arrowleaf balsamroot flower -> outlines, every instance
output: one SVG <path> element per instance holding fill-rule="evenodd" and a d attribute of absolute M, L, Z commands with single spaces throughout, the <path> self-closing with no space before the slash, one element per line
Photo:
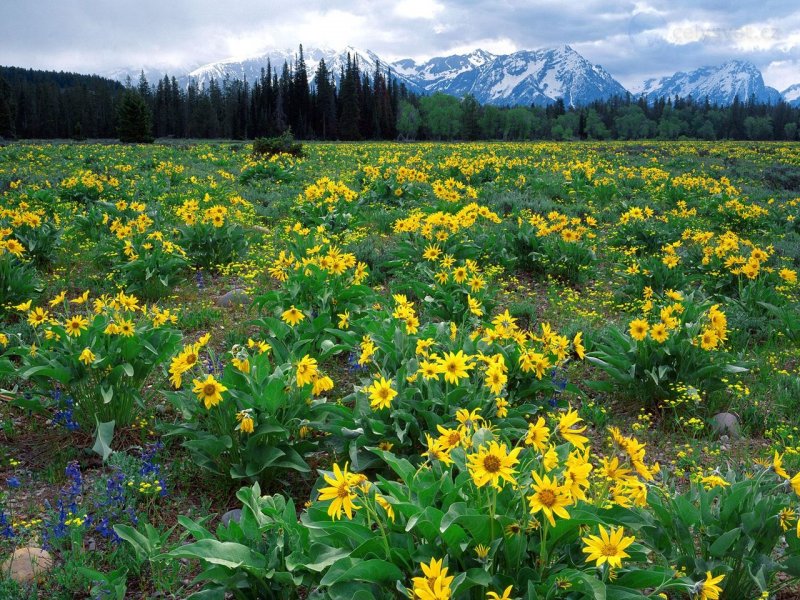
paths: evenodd
<path fill-rule="evenodd" d="M 376 379 L 366 390 L 369 394 L 370 398 L 370 405 L 372 409 L 377 410 L 390 407 L 392 399 L 397 396 L 397 392 L 391 386 L 392 380 L 387 380 L 381 376 L 380 379 Z"/>
<path fill-rule="evenodd" d="M 448 568 L 443 566 L 443 559 L 437 560 L 432 558 L 429 564 L 421 563 L 421 567 L 425 577 L 417 577 L 413 578 L 413 591 L 414 597 L 420 600 L 448 600 L 451 596 L 451 592 L 450 586 L 455 576 L 447 576 Z"/>
<path fill-rule="evenodd" d="M 470 357 L 461 350 L 456 353 L 445 353 L 443 357 L 439 360 L 439 366 L 440 370 L 444 375 L 446 382 L 456 385 L 458 385 L 459 380 L 468 377 L 468 371 L 474 366 L 468 363 Z"/>
<path fill-rule="evenodd" d="M 724 574 L 713 578 L 711 571 L 707 571 L 705 580 L 701 582 L 698 582 L 698 589 L 695 597 L 699 600 L 717 600 L 719 599 L 722 588 L 717 585 L 723 580 L 725 576 Z"/>
<path fill-rule="evenodd" d="M 579 448 L 583 450 L 588 440 L 587 436 L 580 435 L 588 429 L 585 425 L 577 428 L 577 424 L 583 420 L 578 416 L 578 412 L 571 408 L 567 413 L 560 418 L 557 428 L 558 433 L 567 441 Z"/>
<path fill-rule="evenodd" d="M 499 483 L 501 478 L 512 485 L 516 484 L 514 467 L 518 462 L 518 456 L 523 448 L 515 448 L 508 452 L 505 444 L 499 444 L 493 441 L 487 447 L 481 446 L 477 452 L 467 456 L 469 471 L 476 486 L 481 487 L 488 483 L 497 489 L 501 487 Z"/>
<path fill-rule="evenodd" d="M 600 524 L 600 536 L 592 535 L 587 537 L 581 538 L 585 545 L 582 551 L 587 554 L 586 561 L 588 562 L 595 561 L 597 568 L 607 562 L 610 568 L 621 568 L 622 564 L 622 559 L 631 557 L 624 550 L 635 541 L 634 536 L 624 537 L 624 531 L 622 527 L 616 528 L 611 528 L 610 533 Z"/>
<path fill-rule="evenodd" d="M 203 401 L 207 410 L 221 402 L 222 398 L 221 394 L 229 389 L 217 381 L 212 375 L 208 375 L 205 381 L 201 381 L 197 379 L 193 380 L 194 387 L 193 390 L 197 395 L 198 399 Z"/>
<path fill-rule="evenodd" d="M 281 314 L 281 319 L 288 324 L 293 327 L 305 318 L 305 315 L 293 305 Z"/>
<path fill-rule="evenodd" d="M 96 358 L 94 354 L 89 347 L 84 348 L 79 357 L 79 360 L 87 366 L 91 364 Z"/>
<path fill-rule="evenodd" d="M 307 355 L 305 355 L 296 365 L 296 379 L 297 387 L 302 387 L 314 381 L 314 378 L 317 374 L 317 360 Z"/>
<path fill-rule="evenodd" d="M 570 504 L 571 500 L 568 491 L 563 487 L 558 485 L 555 478 L 551 480 L 547 475 L 540 477 L 537 472 L 533 472 L 534 483 L 532 485 L 534 493 L 528 496 L 528 500 L 531 514 L 535 514 L 540 511 L 542 511 L 552 526 L 555 526 L 554 514 L 562 518 L 567 519 L 571 517 L 564 507 Z"/>
<path fill-rule="evenodd" d="M 78 315 L 67 319 L 64 325 L 66 332 L 69 336 L 76 337 L 80 336 L 82 330 L 86 330 L 88 325 L 88 321 L 85 317 Z"/>
<path fill-rule="evenodd" d="M 324 480 L 330 485 L 319 490 L 319 501 L 333 500 L 328 508 L 327 514 L 334 520 L 341 518 L 343 512 L 347 514 L 348 519 L 352 519 L 353 511 L 361 508 L 352 501 L 357 497 L 353 491 L 362 480 L 359 476 L 348 472 L 347 467 L 347 463 L 342 471 L 337 464 L 333 464 L 333 477 L 327 475 L 323 475 Z"/>
<path fill-rule="evenodd" d="M 647 321 L 643 319 L 636 319 L 631 321 L 629 325 L 629 332 L 631 336 L 634 340 L 641 341 L 645 339 L 647 335 L 649 329 L 649 325 Z"/>

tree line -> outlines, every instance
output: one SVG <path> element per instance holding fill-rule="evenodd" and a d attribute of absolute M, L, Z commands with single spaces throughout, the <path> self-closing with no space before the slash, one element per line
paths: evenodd
<path fill-rule="evenodd" d="M 0 137 L 28 139 L 77 138 L 131 138 L 130 131 L 144 128 L 144 138 L 153 137 L 250 139 L 278 135 L 289 129 L 298 139 L 345 140 L 400 139 L 410 140 L 647 139 L 704 139 L 797 140 L 800 127 L 800 110 L 782 102 L 773 105 L 735 99 L 731 106 L 718 106 L 705 99 L 662 98 L 654 102 L 628 95 L 577 107 L 566 107 L 561 99 L 545 107 L 529 106 L 501 107 L 481 104 L 470 94 L 461 99 L 439 93 L 431 95 L 416 95 L 381 65 L 360 65 L 358 58 L 349 55 L 337 74 L 321 60 L 310 78 L 301 45 L 294 61 L 278 67 L 268 63 L 255 81 L 213 77 L 206 86 L 191 80 L 185 87 L 169 75 L 151 84 L 142 72 L 136 84 L 129 79 L 125 85 L 100 76 L 0 67 Z"/>

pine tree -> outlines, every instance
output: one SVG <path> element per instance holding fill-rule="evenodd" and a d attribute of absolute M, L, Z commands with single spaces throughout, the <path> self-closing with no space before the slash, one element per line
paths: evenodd
<path fill-rule="evenodd" d="M 126 90 L 120 104 L 118 116 L 118 133 L 120 141 L 126 143 L 149 143 L 153 142 L 152 131 L 152 119 L 150 111 L 145 102 L 139 94 L 132 90 Z"/>
<path fill-rule="evenodd" d="M 4 78 L 0 77 L 0 138 L 15 138 L 15 127 L 14 116 L 12 106 L 12 100 L 11 87 Z"/>
<path fill-rule="evenodd" d="M 341 89 L 339 99 L 339 137 L 344 140 L 360 140 L 361 136 L 359 124 L 360 120 L 360 112 L 358 92 L 359 82 L 359 76 L 357 67 L 352 60 L 348 52 L 347 61 L 347 65 L 341 78 Z"/>

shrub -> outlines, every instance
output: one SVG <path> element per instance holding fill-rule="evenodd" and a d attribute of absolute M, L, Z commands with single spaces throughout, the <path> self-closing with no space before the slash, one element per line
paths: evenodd
<path fill-rule="evenodd" d="M 297 157 L 304 157 L 304 151 L 301 143 L 295 141 L 294 137 L 289 129 L 279 136 L 267 138 L 255 138 L 253 145 L 253 155 L 270 156 L 281 154 L 288 154 Z"/>

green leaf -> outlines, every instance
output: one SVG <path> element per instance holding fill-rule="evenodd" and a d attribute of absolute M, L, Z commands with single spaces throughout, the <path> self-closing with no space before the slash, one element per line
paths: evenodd
<path fill-rule="evenodd" d="M 114 420 L 108 422 L 100 423 L 98 418 L 95 417 L 96 421 L 95 440 L 92 449 L 95 453 L 99 454 L 102 458 L 104 463 L 112 453 L 111 442 L 113 438 L 115 424 Z"/>
<path fill-rule="evenodd" d="M 352 581 L 356 580 L 376 583 L 381 582 L 397 581 L 403 578 L 403 573 L 392 563 L 378 559 L 363 560 L 359 559 L 346 558 L 338 561 L 330 568 L 320 582 L 325 587 L 339 582 Z"/>
<path fill-rule="evenodd" d="M 742 530 L 738 527 L 723 534 L 714 541 L 709 548 L 709 553 L 713 556 L 720 558 L 723 558 L 728 550 L 736 542 Z"/>
<path fill-rule="evenodd" d="M 674 571 L 661 569 L 657 567 L 652 567 L 645 570 L 637 570 L 628 572 L 618 577 L 615 581 L 615 585 L 625 588 L 643 589 L 648 588 L 659 588 L 664 583 L 672 579 Z"/>
<path fill-rule="evenodd" d="M 175 549 L 161 556 L 176 558 L 191 558 L 203 560 L 210 563 L 234 569 L 241 567 L 252 569 L 263 570 L 266 566 L 266 560 L 264 556 L 241 544 L 230 542 L 222 542 L 212 539 L 205 539 Z"/>
<path fill-rule="evenodd" d="M 133 377 L 134 375 L 134 371 L 133 366 L 129 363 L 126 362 L 121 365 L 122 368 L 125 373 L 128 377 Z"/>

